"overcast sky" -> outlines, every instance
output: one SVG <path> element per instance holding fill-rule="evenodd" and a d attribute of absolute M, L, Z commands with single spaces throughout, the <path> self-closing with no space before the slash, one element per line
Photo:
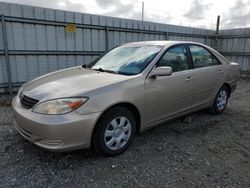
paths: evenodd
<path fill-rule="evenodd" d="M 144 21 L 150 21 L 171 24 L 215 29 L 217 15 L 221 15 L 221 28 L 227 28 L 250 27 L 250 0 L 175 0 L 144 0 L 144 6 L 145 10 L 144 17 Z M 1 1 L 44 7 L 58 9 L 89 13 L 103 15 L 126 18 L 141 20 L 142 6 L 142 1 L 138 0 L 0 0 Z"/>

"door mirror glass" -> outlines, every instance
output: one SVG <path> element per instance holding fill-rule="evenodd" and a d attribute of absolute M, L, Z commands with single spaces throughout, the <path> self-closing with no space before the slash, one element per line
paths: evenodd
<path fill-rule="evenodd" d="M 172 68 L 167 66 L 160 66 L 162 67 L 157 67 L 151 71 L 150 75 L 149 76 L 149 77 L 164 76 L 170 76 L 172 73 Z"/>

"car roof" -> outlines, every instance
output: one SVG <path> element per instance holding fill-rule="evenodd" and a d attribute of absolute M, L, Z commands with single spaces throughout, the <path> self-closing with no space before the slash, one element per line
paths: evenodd
<path fill-rule="evenodd" d="M 182 43 L 188 44 L 186 43 L 191 44 L 196 44 L 200 45 L 205 46 L 204 44 L 195 42 L 187 41 L 170 41 L 164 40 L 160 40 L 158 41 L 146 41 L 134 42 L 123 44 L 123 46 L 136 46 L 151 45 L 156 45 L 169 46 L 177 44 L 184 44 Z"/>

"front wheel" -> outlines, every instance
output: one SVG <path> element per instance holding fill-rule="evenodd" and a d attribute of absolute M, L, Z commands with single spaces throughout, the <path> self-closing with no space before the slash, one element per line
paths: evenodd
<path fill-rule="evenodd" d="M 126 150 L 132 141 L 134 137 L 136 130 L 136 125 L 134 115 L 127 108 L 121 107 L 115 107 L 105 112 L 99 120 L 95 128 L 92 139 L 93 146 L 96 152 L 111 156 L 120 154 Z"/>
<path fill-rule="evenodd" d="M 211 113 L 216 114 L 221 114 L 225 109 L 227 105 L 229 94 L 229 92 L 226 86 L 222 86 L 218 92 L 214 100 L 213 106 L 209 109 Z"/>

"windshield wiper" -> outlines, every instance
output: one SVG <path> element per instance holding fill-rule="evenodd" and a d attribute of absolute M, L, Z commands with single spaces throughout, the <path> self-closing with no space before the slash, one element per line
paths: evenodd
<path fill-rule="evenodd" d="M 100 68 L 96 69 L 91 69 L 94 70 L 101 72 L 109 72 L 107 73 L 119 74 L 116 72 L 111 70 L 107 70 Z"/>
<path fill-rule="evenodd" d="M 90 69 L 91 67 L 85 64 L 84 65 L 83 63 L 82 68 Z"/>

